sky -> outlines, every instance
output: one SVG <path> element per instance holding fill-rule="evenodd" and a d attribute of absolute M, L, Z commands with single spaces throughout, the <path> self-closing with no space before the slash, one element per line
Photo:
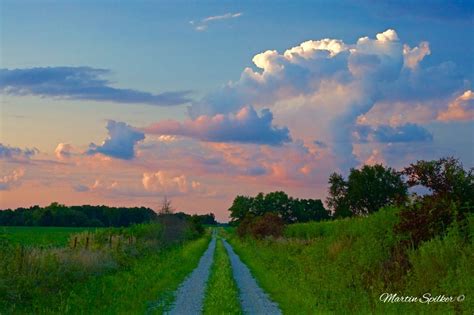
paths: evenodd
<path fill-rule="evenodd" d="M 455 156 L 467 167 L 474 167 L 474 96 L 472 84 L 474 77 L 474 3 L 470 1 L 350 1 L 18 1 L 0 0 L 0 209 L 45 205 L 55 201 L 65 204 L 105 204 L 113 206 L 146 206 L 157 209 L 166 195 L 177 210 L 192 213 L 214 212 L 219 220 L 227 221 L 229 208 L 235 196 L 282 190 L 295 197 L 325 199 L 328 176 L 335 171 L 346 175 L 351 168 L 378 163 L 399 169 L 418 160 Z"/>

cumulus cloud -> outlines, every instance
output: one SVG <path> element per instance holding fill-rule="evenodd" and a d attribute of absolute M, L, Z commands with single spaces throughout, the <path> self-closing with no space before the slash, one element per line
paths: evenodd
<path fill-rule="evenodd" d="M 108 135 L 107 139 L 103 141 L 101 145 L 97 145 L 93 143 L 90 144 L 87 153 L 92 155 L 93 154 L 100 153 L 104 155 L 120 159 L 129 160 L 135 157 L 134 147 L 137 143 L 145 138 L 145 134 L 130 126 L 123 122 L 118 122 L 111 120 L 109 120 L 106 127 L 108 131 Z"/>
<path fill-rule="evenodd" d="M 6 175 L 2 177 L 0 177 L 0 191 L 5 190 L 9 190 L 13 188 L 18 187 L 20 184 L 20 180 L 24 175 L 26 170 L 22 169 L 15 169 L 17 170 L 13 170 L 11 174 Z"/>
<path fill-rule="evenodd" d="M 433 135 L 425 128 L 416 124 L 408 123 L 406 124 L 394 127 L 387 125 L 381 125 L 373 127 L 361 125 L 356 127 L 354 134 L 355 138 L 360 142 L 379 142 L 383 143 L 402 142 L 416 142 L 433 141 Z"/>
<path fill-rule="evenodd" d="M 412 48 L 403 44 L 396 31 L 389 29 L 372 37 L 363 36 L 354 43 L 346 43 L 342 40 L 329 38 L 306 41 L 281 53 L 275 50 L 268 50 L 255 55 L 252 60 L 254 68 L 245 68 L 238 81 L 230 82 L 223 87 L 204 96 L 201 100 L 193 102 L 188 108 L 189 115 L 194 120 L 203 115 L 210 117 L 238 112 L 241 108 L 250 105 L 254 108 L 270 108 L 275 117 L 275 122 L 290 128 L 293 137 L 300 138 L 310 141 L 316 136 L 330 144 L 333 154 L 344 168 L 356 166 L 360 163 L 353 151 L 353 133 L 357 129 L 358 121 L 363 118 L 377 120 L 374 114 L 381 115 L 391 112 L 394 116 L 383 118 L 391 121 L 382 123 L 392 126 L 418 122 L 417 119 L 423 119 L 423 123 L 435 120 L 439 107 L 455 93 L 461 89 L 465 90 L 466 80 L 454 63 L 448 61 L 440 64 L 424 67 L 422 61 L 432 53 L 428 42 L 422 42 L 417 46 Z M 400 129 L 380 129 L 381 134 L 373 141 L 393 139 L 397 141 L 429 139 L 428 133 L 422 133 L 420 128 L 408 125 Z M 412 137 L 407 134 L 414 131 Z"/>
<path fill-rule="evenodd" d="M 6 145 L 0 143 L 0 159 L 16 160 L 27 159 L 31 158 L 33 156 L 39 152 L 36 148 L 31 149 L 27 148 L 23 149 Z"/>
<path fill-rule="evenodd" d="M 153 124 L 145 129 L 145 133 L 164 135 L 173 135 L 189 137 L 205 141 L 216 142 L 231 142 L 254 143 L 274 145 L 278 145 L 291 140 L 288 128 L 284 127 L 279 127 L 272 125 L 273 117 L 272 113 L 267 109 L 263 109 L 259 115 L 252 106 L 247 106 L 242 108 L 234 114 L 219 114 L 212 116 L 203 115 L 193 120 L 188 120 L 182 123 L 170 120 L 160 122 Z"/>
<path fill-rule="evenodd" d="M 471 90 L 467 90 L 447 106 L 449 107 L 445 110 L 440 112 L 436 118 L 440 121 L 465 121 L 474 119 L 474 94 Z"/>
<path fill-rule="evenodd" d="M 425 42 L 421 42 L 419 46 L 412 49 L 407 45 L 403 45 L 404 65 L 406 68 L 415 69 L 418 65 L 424 58 L 426 56 L 431 54 L 429 43 L 424 41 Z"/>
<path fill-rule="evenodd" d="M 157 192 L 171 195 L 175 195 L 193 192 L 202 193 L 206 191 L 203 185 L 198 181 L 193 180 L 189 180 L 184 174 L 178 175 L 173 175 L 172 173 L 160 170 L 156 172 L 147 172 L 143 173 L 142 182 L 144 189 L 151 192 Z"/>
<path fill-rule="evenodd" d="M 197 21 L 190 21 L 190 24 L 193 25 L 196 31 L 203 31 L 207 30 L 209 24 L 214 22 L 223 20 L 234 19 L 239 17 L 243 14 L 242 12 L 232 13 L 229 12 L 221 15 L 209 16 L 201 20 Z"/>
<path fill-rule="evenodd" d="M 103 101 L 118 103 L 137 103 L 158 106 L 170 106 L 183 104 L 190 101 L 187 96 L 190 91 L 165 92 L 160 94 L 156 94 L 132 89 L 122 89 L 111 86 L 111 82 L 103 77 L 110 74 L 110 70 L 87 67 L 38 67 L 36 68 L 14 69 L 0 69 L 0 93 L 12 95 L 37 95 L 43 97 L 62 98 L 76 100 Z"/>
<path fill-rule="evenodd" d="M 117 181 L 113 180 L 106 180 L 98 178 L 97 177 L 92 184 L 76 184 L 72 186 L 73 190 L 77 192 L 94 192 L 109 193 L 107 192 L 120 193 L 127 191 L 125 190 L 120 190 L 119 184 Z"/>
<path fill-rule="evenodd" d="M 71 157 L 73 153 L 73 146 L 67 143 L 59 143 L 56 148 L 55 150 L 55 154 L 58 159 L 62 160 L 67 159 Z"/>

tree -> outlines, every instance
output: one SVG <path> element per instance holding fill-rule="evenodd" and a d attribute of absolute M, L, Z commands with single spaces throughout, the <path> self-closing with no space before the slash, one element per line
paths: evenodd
<path fill-rule="evenodd" d="M 161 206 L 159 213 L 162 215 L 167 214 L 172 214 L 174 210 L 171 205 L 171 200 L 168 199 L 166 195 L 165 195 L 162 201 Z"/>
<path fill-rule="evenodd" d="M 230 217 L 232 218 L 232 222 L 239 222 L 245 218 L 250 213 L 253 203 L 253 198 L 248 196 L 240 196 L 240 195 L 236 197 L 235 198 L 232 205 L 229 209 L 230 213 L 231 211 Z"/>
<path fill-rule="evenodd" d="M 380 208 L 389 204 L 404 202 L 407 198 L 407 186 L 402 179 L 401 174 L 390 168 L 389 169 L 379 164 L 371 166 L 366 165 L 359 169 L 351 169 L 347 182 L 340 174 L 332 173 L 329 179 L 329 195 L 327 199 L 327 204 L 333 213 L 334 217 L 346 217 L 353 214 L 358 215 L 366 215 L 379 210 Z"/>
<path fill-rule="evenodd" d="M 421 185 L 426 187 L 435 195 L 443 195 L 453 200 L 464 204 L 469 203 L 472 207 L 474 196 L 474 182 L 473 169 L 465 171 L 461 162 L 453 157 L 446 157 L 438 160 L 426 161 L 420 160 L 406 168 L 402 171 L 408 178 L 407 182 L 410 187 Z"/>
<path fill-rule="evenodd" d="M 390 167 L 386 168 L 383 165 L 377 164 L 372 166 L 366 165 L 359 170 L 355 169 L 351 169 L 348 181 L 348 199 L 351 212 L 360 215 L 365 215 L 377 211 L 382 207 L 389 204 L 398 203 L 406 200 L 407 196 L 407 186 L 404 182 L 400 174 Z"/>
<path fill-rule="evenodd" d="M 272 192 L 265 195 L 262 202 L 264 210 L 262 214 L 269 212 L 277 214 L 282 218 L 285 222 L 290 223 L 294 221 L 293 214 L 291 210 L 292 200 L 285 192 L 281 191 L 275 191 L 277 192 Z M 261 196 L 259 194 L 257 197 Z"/>
<path fill-rule="evenodd" d="M 415 246 L 436 236 L 444 235 L 452 223 L 456 222 L 465 239 L 469 240 L 471 227 L 468 214 L 474 212 L 474 182 L 473 169 L 465 170 L 459 160 L 452 157 L 448 157 L 437 160 L 427 161 L 421 160 L 405 168 L 403 172 L 408 178 L 407 182 L 410 187 L 421 185 L 429 189 L 431 193 L 414 199 L 414 203 L 402 209 L 399 214 L 400 220 L 394 229 L 398 234 L 408 235 L 411 242 Z"/>
<path fill-rule="evenodd" d="M 329 194 L 326 200 L 327 205 L 335 218 L 339 218 L 348 217 L 352 215 L 352 213 L 349 208 L 348 198 L 347 194 L 348 190 L 348 183 L 344 180 L 343 176 L 335 172 L 330 175 L 328 183 L 330 184 L 329 190 Z"/>
<path fill-rule="evenodd" d="M 317 221 L 326 220 L 330 218 L 329 213 L 325 208 L 321 200 L 317 199 L 294 199 L 291 207 L 293 216 L 295 222 L 300 222 Z"/>

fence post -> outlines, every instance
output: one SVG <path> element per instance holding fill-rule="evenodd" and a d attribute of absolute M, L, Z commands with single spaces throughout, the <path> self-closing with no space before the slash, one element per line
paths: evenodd
<path fill-rule="evenodd" d="M 88 249 L 89 243 L 89 236 L 87 236 L 86 239 L 86 243 L 85 248 Z"/>
<path fill-rule="evenodd" d="M 19 272 L 21 272 L 23 268 L 24 252 L 24 247 L 21 243 L 20 247 L 19 268 Z"/>
<path fill-rule="evenodd" d="M 111 235 L 113 234 L 109 235 L 109 247 L 111 250 L 112 246 L 112 242 L 113 236 Z"/>
<path fill-rule="evenodd" d="M 73 246 L 74 250 L 77 246 L 77 236 L 74 237 L 74 242 Z"/>

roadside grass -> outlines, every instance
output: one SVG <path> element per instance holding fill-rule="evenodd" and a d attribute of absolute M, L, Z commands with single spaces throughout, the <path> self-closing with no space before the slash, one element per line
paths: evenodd
<path fill-rule="evenodd" d="M 168 270 L 159 270 L 159 275 L 169 272 L 173 275 L 180 276 L 180 271 L 193 261 L 189 256 L 193 247 L 184 247 L 192 241 L 203 237 L 185 220 L 172 218 L 166 222 L 160 223 L 137 224 L 126 228 L 101 228 L 93 232 L 82 229 L 80 233 L 70 234 L 68 245 L 63 247 L 49 246 L 33 246 L 29 244 L 19 244 L 1 235 L 0 243 L 0 314 L 32 314 L 73 312 L 81 307 L 68 302 L 77 290 L 83 286 L 93 285 L 79 296 L 87 296 L 87 304 L 95 305 L 96 298 L 87 292 L 98 292 L 93 283 L 101 284 L 105 281 L 112 281 L 109 286 L 113 285 L 115 275 L 124 282 L 121 287 L 124 291 L 128 286 L 139 287 L 140 283 L 134 283 L 133 276 L 147 277 L 142 272 L 149 272 L 153 278 L 154 269 L 163 261 Z M 175 263 L 180 266 L 176 269 L 171 268 L 171 263 L 167 264 L 168 254 L 176 259 Z M 184 248 L 182 253 L 183 259 L 179 257 L 179 248 Z M 72 312 L 67 305 L 74 305 Z M 164 275 L 164 284 L 169 283 Z M 144 267 L 140 268 L 142 262 Z"/>
<path fill-rule="evenodd" d="M 0 236 L 10 241 L 15 244 L 19 244 L 27 246 L 42 247 L 62 247 L 67 245 L 70 235 L 73 234 L 88 231 L 94 232 L 97 228 L 77 227 L 45 227 L 23 226 L 19 227 L 3 226 L 0 229 Z"/>
<path fill-rule="evenodd" d="M 125 270 L 93 278 L 88 281 L 74 285 L 68 293 L 41 299 L 33 307 L 26 309 L 18 308 L 14 313 L 55 314 L 162 314 L 174 300 L 173 293 L 188 274 L 196 267 L 210 240 L 210 236 L 208 232 L 206 235 L 196 240 L 170 246 L 136 260 L 131 267 Z"/>
<path fill-rule="evenodd" d="M 203 313 L 211 315 L 218 314 L 243 314 L 241 308 L 239 300 L 239 292 L 233 276 L 232 269 L 229 258 L 224 247 L 221 239 L 219 237 L 217 244 L 216 250 L 214 254 L 214 261 L 211 269 L 211 273 L 207 285 L 205 296 Z"/>
<path fill-rule="evenodd" d="M 315 223 L 297 224 L 288 227 L 285 234 L 286 238 L 257 240 L 248 238 L 240 239 L 232 233 L 229 240 L 238 255 L 246 263 L 261 286 L 280 307 L 285 314 L 456 314 L 467 313 L 474 308 L 474 270 L 471 265 L 474 260 L 474 247 L 471 241 L 464 243 L 457 228 L 453 227 L 445 238 L 437 238 L 422 244 L 419 248 L 410 250 L 409 254 L 410 272 L 397 276 L 387 267 L 390 262 L 391 249 L 397 241 L 392 229 L 397 220 L 397 209 L 387 208 L 367 217 Z M 424 294 L 453 296 L 464 295 L 465 301 L 450 303 L 384 303 L 379 300 L 381 293 L 396 293 L 400 296 L 415 296 L 420 297 Z"/>

